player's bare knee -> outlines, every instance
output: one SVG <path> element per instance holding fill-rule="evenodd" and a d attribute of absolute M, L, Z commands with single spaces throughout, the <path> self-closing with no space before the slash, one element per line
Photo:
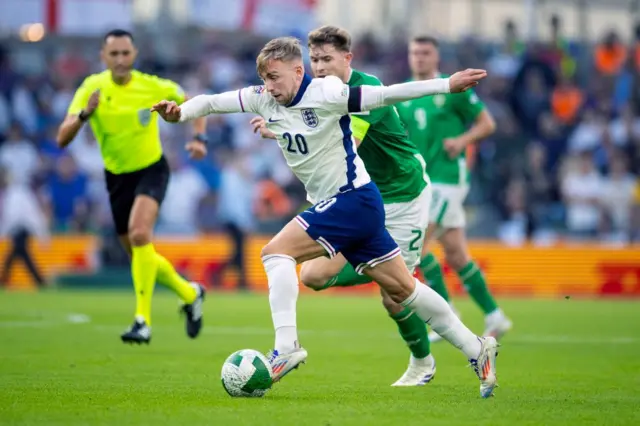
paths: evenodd
<path fill-rule="evenodd" d="M 144 226 L 131 226 L 129 230 L 129 238 L 131 245 L 136 246 L 143 246 L 151 242 L 152 232 L 148 227 Z"/>
<path fill-rule="evenodd" d="M 326 284 L 329 278 L 325 277 L 317 268 L 309 267 L 306 263 L 301 267 L 300 276 L 301 282 L 307 287 L 316 291 L 322 289 Z"/>

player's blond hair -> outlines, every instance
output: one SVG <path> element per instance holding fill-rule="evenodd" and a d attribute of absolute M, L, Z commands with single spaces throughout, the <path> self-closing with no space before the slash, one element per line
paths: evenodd
<path fill-rule="evenodd" d="M 333 46 L 337 51 L 350 52 L 351 48 L 351 36 L 348 31 L 336 26 L 326 25 L 309 32 L 308 37 L 308 45 L 309 47 L 329 44 Z"/>
<path fill-rule="evenodd" d="M 285 62 L 290 62 L 296 60 L 302 61 L 302 51 L 300 42 L 297 38 L 291 37 L 281 37 L 269 41 L 261 50 L 256 60 L 257 70 L 258 74 L 262 76 L 266 70 L 269 61 L 275 60 Z"/>

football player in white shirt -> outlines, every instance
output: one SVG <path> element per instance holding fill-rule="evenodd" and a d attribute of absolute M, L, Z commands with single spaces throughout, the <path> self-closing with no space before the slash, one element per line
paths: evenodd
<path fill-rule="evenodd" d="M 289 166 L 305 186 L 309 201 L 316 204 L 299 215 L 282 229 L 262 250 L 261 256 L 268 279 L 270 304 L 275 332 L 275 347 L 270 358 L 276 382 L 307 359 L 307 353 L 298 343 L 296 316 L 296 304 L 299 290 L 296 264 L 322 256 L 334 257 L 339 251 L 360 273 L 367 274 L 385 290 L 395 302 L 411 309 L 444 338 L 462 351 L 473 365 L 480 382 L 480 394 L 485 398 L 492 395 L 497 382 L 495 366 L 498 344 L 492 337 L 478 337 L 461 322 L 441 296 L 413 277 L 399 255 L 400 250 L 385 228 L 385 215 L 381 196 L 359 157 L 351 134 L 349 114 L 439 93 L 462 92 L 474 86 L 487 75 L 484 70 L 467 69 L 446 79 L 436 79 L 385 86 L 364 86 L 351 89 L 337 77 L 329 76 L 322 79 L 313 79 L 305 74 L 299 41 L 295 38 L 283 37 L 272 40 L 264 46 L 257 58 L 257 70 L 265 85 L 214 95 L 200 95 L 179 106 L 173 101 L 161 101 L 152 108 L 168 122 L 186 122 L 209 114 L 244 112 L 258 114 L 266 120 L 269 128 L 275 135 Z"/>

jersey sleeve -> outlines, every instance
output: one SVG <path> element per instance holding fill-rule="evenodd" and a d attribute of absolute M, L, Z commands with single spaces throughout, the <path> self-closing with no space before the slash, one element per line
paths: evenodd
<path fill-rule="evenodd" d="M 485 108 L 485 106 L 474 91 L 468 89 L 468 91 L 455 95 L 456 100 L 455 104 L 456 111 L 458 112 L 465 122 L 470 123 L 476 120 L 478 116 Z"/>
<path fill-rule="evenodd" d="M 241 110 L 240 112 L 249 112 L 261 115 L 261 111 L 269 98 L 263 85 L 256 85 L 243 88 L 238 91 L 238 99 L 240 104 Z"/>
<path fill-rule="evenodd" d="M 253 86 L 237 90 L 211 95 L 199 95 L 185 102 L 181 107 L 181 122 L 188 121 L 211 114 L 249 112 L 261 115 L 267 100 L 266 96 L 262 94 L 265 90 L 260 86 Z"/>
<path fill-rule="evenodd" d="M 325 100 L 330 110 L 342 114 L 357 112 L 368 111 L 410 100 L 437 94 L 450 94 L 449 78 L 441 78 L 396 84 L 389 86 L 381 86 L 365 85 L 351 88 L 336 77 L 325 77 L 324 80 L 328 80 L 324 85 Z"/>
<path fill-rule="evenodd" d="M 87 104 L 90 96 L 92 92 L 89 79 L 87 77 L 76 91 L 67 111 L 67 115 L 78 115 L 81 111 Z"/>
<path fill-rule="evenodd" d="M 360 87 L 355 87 L 351 88 L 342 82 L 338 77 L 332 76 L 323 77 L 323 84 L 322 86 L 324 99 L 326 108 L 331 111 L 343 115 L 345 115 L 351 112 L 360 112 Z"/>
<path fill-rule="evenodd" d="M 391 107 L 386 107 L 360 113 L 353 113 L 351 116 L 351 129 L 355 138 L 361 141 L 365 138 L 370 127 L 381 121 Z M 372 78 L 365 82 L 370 86 L 382 86 L 382 84 L 377 78 Z"/>
<path fill-rule="evenodd" d="M 186 100 L 186 96 L 184 91 L 181 86 L 177 83 L 173 81 L 166 79 L 158 78 L 157 81 L 158 99 L 163 99 L 171 101 L 175 101 L 176 103 L 181 104 Z"/>

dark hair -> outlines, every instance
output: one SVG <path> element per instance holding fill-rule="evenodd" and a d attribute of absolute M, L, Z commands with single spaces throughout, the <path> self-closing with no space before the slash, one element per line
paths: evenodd
<path fill-rule="evenodd" d="M 105 34 L 103 38 L 103 44 L 105 44 L 109 37 L 117 37 L 115 38 L 124 37 L 128 37 L 133 43 L 134 39 L 132 33 L 126 30 L 120 29 L 114 29 Z"/>
<path fill-rule="evenodd" d="M 351 48 L 351 35 L 345 30 L 336 26 L 326 25 L 312 31 L 308 35 L 308 47 L 328 44 L 332 45 L 336 50 L 344 52 L 350 52 Z"/>
<path fill-rule="evenodd" d="M 417 35 L 419 36 L 414 36 L 411 40 L 411 42 L 423 44 L 432 44 L 435 48 L 439 47 L 439 44 L 438 39 L 432 36 L 424 35 Z"/>

